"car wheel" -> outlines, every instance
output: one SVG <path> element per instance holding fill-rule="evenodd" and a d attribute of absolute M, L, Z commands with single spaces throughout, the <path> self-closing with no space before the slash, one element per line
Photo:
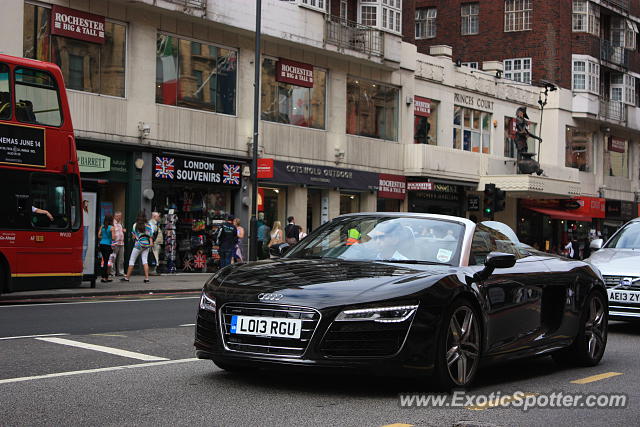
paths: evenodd
<path fill-rule="evenodd" d="M 214 364 L 219 368 L 225 371 L 229 372 L 238 373 L 255 371 L 256 369 L 257 368 L 233 364 L 234 363 L 221 362 L 217 361 L 213 361 Z"/>
<path fill-rule="evenodd" d="M 441 328 L 435 366 L 436 368 L 435 375 L 439 386 L 447 391 L 457 387 L 464 388 L 471 384 L 475 376 L 480 361 L 481 335 L 480 317 L 472 304 L 466 300 L 461 299 L 454 302 L 448 311 Z"/>
<path fill-rule="evenodd" d="M 603 357 L 607 341 L 608 315 L 608 310 L 606 302 L 606 298 L 602 292 L 596 291 L 592 291 L 586 301 L 581 317 L 578 333 L 573 343 L 570 347 L 559 351 L 552 354 L 553 359 L 560 364 L 580 366 L 594 366 L 598 364 Z"/>

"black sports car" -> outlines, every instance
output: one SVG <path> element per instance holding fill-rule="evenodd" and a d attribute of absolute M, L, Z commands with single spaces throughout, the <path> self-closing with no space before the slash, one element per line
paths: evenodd
<path fill-rule="evenodd" d="M 431 374 L 442 388 L 465 386 L 472 381 L 481 362 L 506 360 L 550 353 L 557 361 L 582 365 L 596 365 L 604 354 L 607 338 L 607 294 L 600 273 L 588 264 L 552 256 L 521 244 L 508 226 L 498 222 L 475 223 L 463 218 L 427 214 L 363 213 L 341 216 L 318 228 L 280 258 L 226 267 L 210 278 L 204 286 L 199 307 L 195 342 L 197 357 L 213 360 L 216 365 L 227 370 L 245 370 L 258 367 L 322 367 L 416 375 Z"/>

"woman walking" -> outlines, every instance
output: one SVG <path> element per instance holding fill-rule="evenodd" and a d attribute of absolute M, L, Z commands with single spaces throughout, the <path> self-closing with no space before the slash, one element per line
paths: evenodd
<path fill-rule="evenodd" d="M 245 229 L 241 226 L 241 222 L 239 218 L 235 218 L 233 223 L 237 230 L 238 241 L 236 245 L 236 249 L 233 257 L 234 257 L 235 262 L 243 262 L 243 255 L 242 248 L 244 243 L 245 233 Z"/>
<path fill-rule="evenodd" d="M 274 221 L 272 229 L 270 235 L 271 238 L 268 244 L 268 247 L 271 248 L 272 246 L 284 243 L 284 232 L 280 221 Z"/>
<path fill-rule="evenodd" d="M 103 223 L 98 232 L 99 242 L 99 249 L 102 257 L 101 270 L 102 283 L 113 281 L 109 277 L 109 261 L 112 250 L 111 246 L 114 238 L 113 216 L 109 215 L 105 215 Z"/>
<path fill-rule="evenodd" d="M 132 237 L 134 241 L 134 247 L 131 253 L 127 274 L 120 281 L 129 282 L 135 263 L 140 254 L 145 277 L 144 283 L 149 283 L 149 275 L 148 256 L 150 248 L 153 246 L 153 229 L 146 219 L 144 212 L 140 212 L 132 229 Z"/>

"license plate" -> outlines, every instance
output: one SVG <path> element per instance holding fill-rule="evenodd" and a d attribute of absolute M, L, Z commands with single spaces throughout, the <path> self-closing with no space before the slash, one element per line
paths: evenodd
<path fill-rule="evenodd" d="M 635 304 L 640 304 L 640 291 L 618 290 L 608 290 L 609 301 L 621 302 Z"/>
<path fill-rule="evenodd" d="M 238 334 L 273 337 L 286 338 L 300 338 L 302 326 L 302 320 L 298 319 L 290 319 L 266 317 L 248 316 L 233 315 L 231 320 L 230 331 L 231 334 Z"/>

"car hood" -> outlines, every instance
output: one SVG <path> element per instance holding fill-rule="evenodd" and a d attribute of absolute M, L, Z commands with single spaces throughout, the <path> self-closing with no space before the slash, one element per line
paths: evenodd
<path fill-rule="evenodd" d="M 225 302 L 229 301 L 260 302 L 258 295 L 262 293 L 277 293 L 283 296 L 277 303 L 310 306 L 318 308 L 340 305 L 382 300 L 410 296 L 435 282 L 439 277 L 457 272 L 451 266 L 410 266 L 367 261 L 348 261 L 336 259 L 280 259 L 231 266 L 219 276 L 213 278 L 206 284 L 206 289 Z"/>
<path fill-rule="evenodd" d="M 630 276 L 640 276 L 640 250 L 603 248 L 592 254 L 586 261 L 591 263 L 599 269 L 603 275 Z"/>

